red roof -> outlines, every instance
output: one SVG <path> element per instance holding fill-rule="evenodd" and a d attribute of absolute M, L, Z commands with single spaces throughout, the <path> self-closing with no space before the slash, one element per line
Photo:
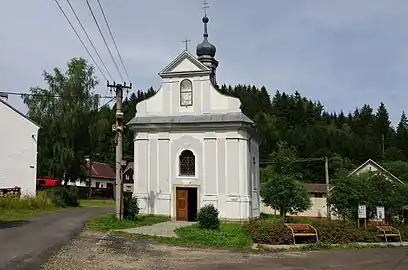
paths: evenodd
<path fill-rule="evenodd" d="M 93 161 L 92 164 L 92 178 L 96 178 L 107 179 L 115 180 L 116 178 L 116 176 L 115 172 L 110 165 L 106 163 L 96 162 Z M 86 166 L 87 170 L 89 170 L 89 163 L 87 163 Z"/>

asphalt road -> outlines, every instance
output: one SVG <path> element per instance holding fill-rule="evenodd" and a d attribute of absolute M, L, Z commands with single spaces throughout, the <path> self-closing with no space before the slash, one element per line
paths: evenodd
<path fill-rule="evenodd" d="M 112 211 L 112 208 L 103 208 L 96 207 L 94 208 L 81 208 L 57 212 L 44 215 L 33 218 L 26 221 L 0 222 L 0 269 L 38 269 L 43 262 L 63 245 L 68 243 L 81 232 L 86 222 L 94 216 Z"/>

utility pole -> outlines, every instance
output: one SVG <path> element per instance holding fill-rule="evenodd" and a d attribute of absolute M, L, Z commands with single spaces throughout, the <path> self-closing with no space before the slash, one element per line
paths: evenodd
<path fill-rule="evenodd" d="M 328 157 L 325 157 L 325 179 L 327 195 L 326 199 L 327 203 L 326 202 L 327 212 L 327 219 L 330 220 L 331 218 L 331 214 L 329 200 L 329 194 L 330 190 L 329 181 L 329 166 Z"/>
<path fill-rule="evenodd" d="M 108 81 L 107 87 L 113 88 L 116 93 L 116 124 L 112 125 L 112 129 L 116 134 L 115 138 L 116 144 L 116 192 L 115 196 L 116 204 L 116 218 L 121 220 L 123 217 L 123 191 L 122 170 L 123 160 L 122 156 L 123 148 L 122 141 L 123 143 L 123 131 L 124 127 L 123 120 L 122 101 L 123 95 L 123 89 L 132 89 L 132 83 L 128 87 L 125 82 L 122 86 L 122 84 L 117 84 L 114 82 L 110 85 Z"/>

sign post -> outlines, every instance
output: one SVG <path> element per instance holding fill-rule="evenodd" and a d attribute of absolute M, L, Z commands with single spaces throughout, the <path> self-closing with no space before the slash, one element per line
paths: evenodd
<path fill-rule="evenodd" d="M 366 229 L 366 217 L 367 219 L 366 210 L 366 205 L 359 205 L 358 208 L 358 227 L 360 227 L 360 219 L 364 219 L 364 225 Z"/>

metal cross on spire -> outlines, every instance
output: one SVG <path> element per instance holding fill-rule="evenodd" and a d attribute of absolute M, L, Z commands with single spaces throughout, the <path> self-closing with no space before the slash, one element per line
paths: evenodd
<path fill-rule="evenodd" d="M 205 12 L 205 16 L 207 16 L 207 9 L 211 7 L 210 6 L 207 1 L 208 0 L 204 0 L 203 7 L 201 8 L 203 8 Z"/>
<path fill-rule="evenodd" d="M 192 41 L 190 40 L 186 37 L 186 39 L 181 42 L 185 43 L 185 50 L 188 51 L 188 43 Z"/>

